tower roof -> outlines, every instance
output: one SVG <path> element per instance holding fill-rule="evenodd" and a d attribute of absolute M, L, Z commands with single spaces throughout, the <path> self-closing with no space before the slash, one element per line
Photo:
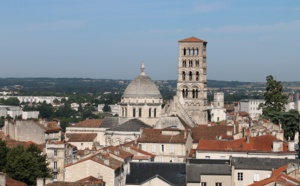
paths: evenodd
<path fill-rule="evenodd" d="M 203 42 L 207 43 L 207 42 L 201 39 L 197 38 L 193 36 L 188 38 L 187 38 L 177 41 L 180 42 Z"/>

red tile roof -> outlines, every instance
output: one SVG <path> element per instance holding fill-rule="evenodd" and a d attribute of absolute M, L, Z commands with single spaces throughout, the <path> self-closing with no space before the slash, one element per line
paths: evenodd
<path fill-rule="evenodd" d="M 62 130 L 58 125 L 58 123 L 54 121 L 50 122 L 49 121 L 46 125 L 46 132 L 58 132 Z"/>
<path fill-rule="evenodd" d="M 249 137 L 249 141 L 247 144 L 247 138 L 243 138 L 235 140 L 204 140 L 200 139 L 198 145 L 197 150 L 200 151 L 228 151 L 233 152 L 231 151 L 240 152 L 250 152 L 248 151 L 257 152 L 272 152 L 273 150 L 272 145 L 273 147 L 273 141 L 278 141 L 274 136 L 270 135 L 264 135 L 266 136 Z M 289 152 L 288 149 L 287 144 L 283 143 L 283 151 L 281 152 Z"/>
<path fill-rule="evenodd" d="M 179 134 L 175 135 L 163 135 L 162 132 L 165 129 L 154 129 L 150 128 L 148 129 L 143 129 L 142 135 L 140 137 L 137 141 L 140 143 L 185 143 L 187 139 L 188 131 L 183 130 L 179 131 Z"/>
<path fill-rule="evenodd" d="M 233 126 L 219 125 L 212 126 L 202 125 L 198 125 L 198 127 L 196 128 L 192 128 L 192 134 L 193 142 L 199 142 L 200 139 L 213 140 L 217 139 L 221 137 L 223 139 L 233 139 L 233 136 L 231 135 L 227 135 L 227 131 L 231 131 L 232 135 L 233 133 Z"/>
<path fill-rule="evenodd" d="M 104 184 L 105 182 L 101 179 L 99 179 L 92 176 L 89 176 L 89 177 L 79 180 L 75 182 L 54 182 L 46 185 L 49 186 L 94 186 L 96 185 L 101 186 L 106 184 Z"/>
<path fill-rule="evenodd" d="M 254 183 L 248 186 L 263 186 L 268 185 L 272 183 L 275 183 L 279 185 L 293 186 L 297 186 L 300 185 L 300 181 L 289 176 L 284 173 L 284 171 L 286 171 L 288 167 L 288 165 L 287 165 L 280 167 L 272 172 L 272 176 L 269 178 L 264 179 L 260 181 Z"/>
<path fill-rule="evenodd" d="M 97 136 L 97 133 L 70 133 L 66 134 L 67 137 L 68 138 L 68 142 L 93 142 Z"/>
<path fill-rule="evenodd" d="M 26 149 L 29 148 L 31 144 L 36 145 L 42 152 L 45 147 L 45 144 L 37 144 L 31 141 L 23 142 L 25 141 L 8 140 L 10 141 L 6 141 L 7 147 L 10 148 L 14 148 L 18 146 L 23 146 L 25 150 Z"/>
<path fill-rule="evenodd" d="M 188 38 L 187 38 L 177 41 L 180 42 L 203 42 L 208 43 L 205 41 L 200 39 L 193 36 Z"/>
<path fill-rule="evenodd" d="M 108 146 L 110 147 L 106 147 L 102 149 L 104 150 L 111 154 L 115 154 L 114 155 L 119 157 L 123 159 L 126 159 L 133 156 L 133 154 L 124 150 L 121 149 L 117 147 L 112 146 Z"/>
<path fill-rule="evenodd" d="M 96 128 L 100 127 L 103 121 L 103 119 L 89 119 L 85 120 L 70 127 L 85 127 Z"/>
<path fill-rule="evenodd" d="M 6 177 L 6 186 L 27 186 L 27 184 L 23 182 L 13 179 L 9 177 Z"/>
<path fill-rule="evenodd" d="M 111 156 L 106 152 L 100 152 L 92 156 L 79 160 L 78 162 L 67 165 L 65 165 L 65 167 L 69 167 L 82 162 L 89 160 L 91 160 L 100 164 L 111 168 L 115 170 L 116 170 L 122 166 L 123 164 L 124 163 L 116 159 Z M 105 162 L 105 160 L 108 163 L 107 165 Z"/>

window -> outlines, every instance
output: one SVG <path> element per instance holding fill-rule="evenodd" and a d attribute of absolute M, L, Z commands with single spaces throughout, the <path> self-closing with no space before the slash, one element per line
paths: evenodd
<path fill-rule="evenodd" d="M 170 145 L 170 153 L 174 153 L 174 145 Z"/>
<path fill-rule="evenodd" d="M 161 152 L 164 152 L 164 145 L 161 145 L 161 150 L 160 148 Z"/>
<path fill-rule="evenodd" d="M 205 156 L 205 159 L 210 159 L 210 156 Z"/>
<path fill-rule="evenodd" d="M 260 178 L 259 173 L 254 173 L 254 176 L 253 181 L 256 182 L 260 180 Z"/>
<path fill-rule="evenodd" d="M 243 173 L 242 172 L 238 172 L 238 181 L 243 181 Z"/>
<path fill-rule="evenodd" d="M 57 150 L 55 148 L 54 152 L 54 156 L 57 156 Z"/>
<path fill-rule="evenodd" d="M 199 67 L 199 60 L 196 60 L 195 65 L 197 67 Z"/>
<path fill-rule="evenodd" d="M 201 182 L 201 186 L 207 186 L 207 183 L 205 182 Z"/>
<path fill-rule="evenodd" d="M 182 63 L 182 67 L 186 67 L 186 61 L 185 59 Z"/>
<path fill-rule="evenodd" d="M 135 114 L 136 110 L 137 109 L 133 108 L 133 117 L 135 117 Z"/>
<path fill-rule="evenodd" d="M 57 163 L 58 162 L 54 161 L 54 169 L 57 169 Z"/>
<path fill-rule="evenodd" d="M 151 117 L 151 108 L 149 108 L 149 117 Z"/>
<path fill-rule="evenodd" d="M 156 145 L 154 144 L 152 144 L 152 153 L 155 153 L 156 151 Z"/>
<path fill-rule="evenodd" d="M 146 144 L 142 144 L 142 150 L 146 151 Z"/>
<path fill-rule="evenodd" d="M 142 110 L 143 109 L 139 108 L 139 117 L 142 117 Z"/>
<path fill-rule="evenodd" d="M 215 186 L 222 186 L 222 183 L 221 182 L 217 182 L 216 181 Z"/>
<path fill-rule="evenodd" d="M 156 117 L 156 108 L 154 108 L 154 117 Z"/>

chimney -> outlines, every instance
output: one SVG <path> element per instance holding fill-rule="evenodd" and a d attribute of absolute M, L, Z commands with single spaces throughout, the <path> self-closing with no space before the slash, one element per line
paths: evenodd
<path fill-rule="evenodd" d="M 295 142 L 293 141 L 289 141 L 288 144 L 288 150 L 291 151 L 295 151 Z"/>
<path fill-rule="evenodd" d="M 36 186 L 44 186 L 44 178 L 37 178 Z M 0 185 L 1 185 L 1 184 L 0 183 Z"/>
<path fill-rule="evenodd" d="M 273 141 L 273 152 L 279 152 L 283 151 L 283 141 L 279 140 L 275 141 Z"/>
<path fill-rule="evenodd" d="M 6 177 L 5 173 L 1 172 L 0 173 L 0 185 L 5 186 L 6 184 Z"/>
<path fill-rule="evenodd" d="M 248 144 L 250 141 L 250 137 L 248 135 L 246 138 L 246 143 Z"/>

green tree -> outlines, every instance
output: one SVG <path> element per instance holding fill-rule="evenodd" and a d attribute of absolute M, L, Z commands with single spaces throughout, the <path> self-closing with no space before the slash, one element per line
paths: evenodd
<path fill-rule="evenodd" d="M 9 105 L 16 106 L 20 106 L 20 100 L 19 102 L 18 98 L 14 97 L 10 97 L 6 99 L 6 100 L 2 98 L 1 97 L 0 104 L 3 105 Z"/>
<path fill-rule="evenodd" d="M 35 185 L 36 183 L 36 179 L 39 177 L 43 178 L 51 176 L 50 175 L 50 171 L 47 167 L 46 159 L 46 155 L 42 155 L 41 151 L 40 151 L 36 146 L 32 145 L 25 151 L 23 146 L 20 146 L 13 148 L 8 152 L 7 157 L 7 161 L 6 165 L 5 170 L 8 175 L 14 179 L 27 183 L 29 185 Z"/>
<path fill-rule="evenodd" d="M 290 110 L 289 112 L 285 112 L 283 115 L 282 122 L 282 127 L 284 131 L 284 135 L 285 139 L 295 140 L 294 139 L 296 133 L 299 129 L 300 119 L 300 115 L 298 111 L 296 110 Z"/>
<path fill-rule="evenodd" d="M 52 105 L 50 104 L 48 104 L 44 101 L 41 105 L 37 107 L 38 112 L 39 110 L 40 117 L 45 118 L 49 118 L 53 117 L 54 111 L 54 109 Z"/>
<path fill-rule="evenodd" d="M 102 110 L 104 111 L 102 112 L 111 112 L 111 107 L 107 104 L 105 104 Z"/>
<path fill-rule="evenodd" d="M 283 87 L 280 81 L 275 80 L 272 75 L 270 75 L 266 77 L 267 82 L 266 85 L 266 90 L 264 94 L 264 97 L 265 103 L 261 103 L 258 108 L 262 108 L 263 112 L 263 116 L 264 114 L 265 116 L 273 112 L 280 112 L 285 111 L 285 105 L 287 104 L 288 98 L 284 93 L 283 95 Z"/>
<path fill-rule="evenodd" d="M 2 141 L 1 137 L 0 139 L 0 172 L 3 172 L 6 164 L 6 160 L 7 154 L 9 150 L 6 145 L 6 142 L 4 141 Z"/>

